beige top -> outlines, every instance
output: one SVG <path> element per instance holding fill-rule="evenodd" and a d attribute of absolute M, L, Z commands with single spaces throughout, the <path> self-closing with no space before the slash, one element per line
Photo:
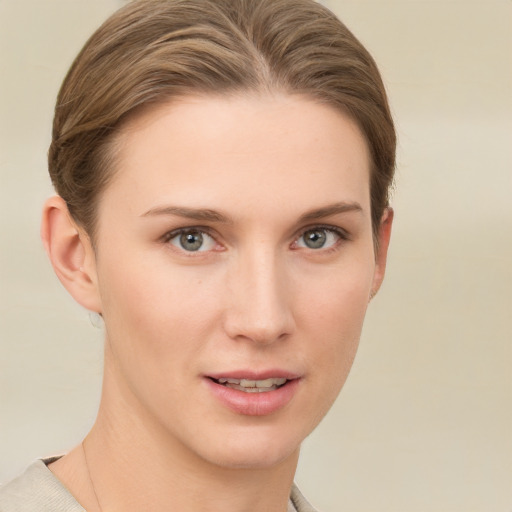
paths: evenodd
<path fill-rule="evenodd" d="M 49 459 L 38 460 L 28 467 L 24 473 L 10 482 L 0 487 L 0 512 L 86 512 L 84 508 L 79 504 L 69 491 L 46 466 L 59 457 Z M 287 512 L 316 512 L 314 508 L 307 502 L 295 485 L 292 489 Z"/>

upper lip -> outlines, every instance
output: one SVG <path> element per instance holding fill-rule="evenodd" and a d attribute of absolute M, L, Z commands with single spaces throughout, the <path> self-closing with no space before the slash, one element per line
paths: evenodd
<path fill-rule="evenodd" d="M 300 375 L 296 373 L 282 369 L 270 369 L 259 371 L 249 370 L 234 370 L 205 374 L 206 377 L 216 380 L 223 378 L 233 379 L 260 380 L 264 380 L 272 378 L 283 378 L 290 380 L 300 378 Z"/>

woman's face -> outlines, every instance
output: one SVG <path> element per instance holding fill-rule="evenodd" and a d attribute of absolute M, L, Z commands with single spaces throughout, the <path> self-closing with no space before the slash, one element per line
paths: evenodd
<path fill-rule="evenodd" d="M 380 283 L 384 263 L 375 260 L 369 200 L 369 159 L 366 143 L 353 122 L 335 110 L 300 96 L 254 96 L 232 97 L 188 97 L 156 109 L 131 122 L 122 132 L 117 174 L 100 199 L 95 273 L 107 333 L 105 395 L 112 418 L 136 417 L 148 431 L 165 437 L 165 441 L 190 455 L 226 467 L 267 467 L 295 456 L 299 446 L 330 408 L 345 380 L 353 362 L 370 294 Z"/>

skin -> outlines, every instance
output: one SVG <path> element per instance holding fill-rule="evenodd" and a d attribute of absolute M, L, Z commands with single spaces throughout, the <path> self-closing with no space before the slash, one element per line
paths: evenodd
<path fill-rule="evenodd" d="M 378 290 L 383 279 L 392 219 L 392 210 L 385 211 L 380 228 L 378 254 L 374 253 L 369 198 L 369 160 L 366 142 L 354 122 L 336 110 L 301 96 L 272 95 L 235 97 L 187 97 L 144 113 L 122 130 L 117 174 L 100 199 L 97 237 L 94 250 L 86 233 L 71 220 L 64 203 L 58 196 L 47 201 L 43 217 L 42 236 L 58 277 L 80 304 L 103 315 L 106 330 L 104 387 L 98 418 L 86 440 L 88 472 L 81 446 L 50 467 L 89 511 L 99 510 L 91 479 L 103 510 L 166 510 L 171 502 L 183 510 L 285 511 L 301 443 L 328 411 L 346 379 L 354 359 L 369 298 Z M 261 415 L 242 414 L 224 406 L 210 390 L 206 376 L 238 370 L 266 371 L 287 370 L 299 378 L 291 400 L 274 412 Z M 203 232 L 203 244 L 198 251 L 187 251 L 180 243 L 180 228 Z M 326 236 L 325 246 L 311 248 L 303 234 Z"/>

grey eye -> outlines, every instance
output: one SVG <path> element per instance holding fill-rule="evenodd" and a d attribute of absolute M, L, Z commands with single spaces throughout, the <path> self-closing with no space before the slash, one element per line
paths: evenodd
<path fill-rule="evenodd" d="M 178 248 L 188 252 L 201 252 L 211 250 L 215 245 L 215 240 L 208 234 L 198 230 L 188 230 L 177 233 L 176 235 L 169 239 L 169 243 Z"/>
<path fill-rule="evenodd" d="M 307 231 L 303 234 L 303 238 L 305 246 L 312 249 L 317 249 L 321 248 L 325 245 L 327 238 L 326 230 L 322 229 L 311 230 Z"/>
<path fill-rule="evenodd" d="M 343 237 L 333 230 L 325 228 L 314 228 L 306 231 L 301 235 L 297 241 L 297 247 L 312 249 L 323 249 L 332 247 Z"/>
<path fill-rule="evenodd" d="M 200 249 L 203 244 L 203 235 L 199 232 L 190 232 L 188 233 L 184 233 L 180 235 L 179 239 L 181 247 L 189 251 L 196 251 Z"/>

